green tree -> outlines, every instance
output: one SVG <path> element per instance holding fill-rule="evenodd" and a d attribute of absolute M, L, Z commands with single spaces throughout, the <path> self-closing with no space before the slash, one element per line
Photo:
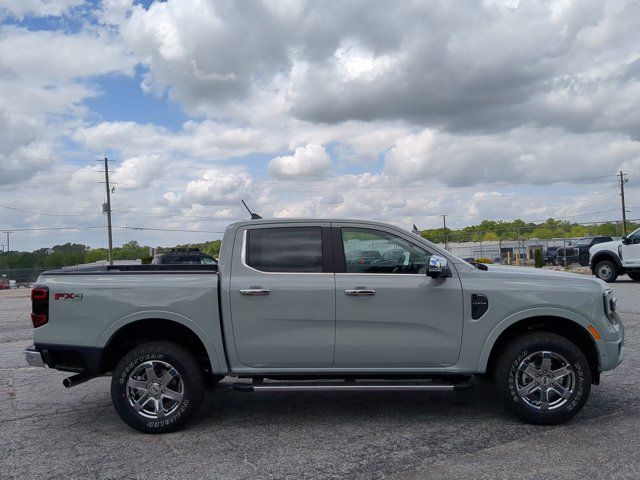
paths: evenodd
<path fill-rule="evenodd" d="M 542 252 L 543 251 L 539 248 L 535 250 L 534 256 L 535 268 L 541 268 L 544 266 L 545 262 L 543 258 Z"/>
<path fill-rule="evenodd" d="M 84 263 L 93 263 L 97 261 L 104 260 L 108 260 L 108 249 L 98 248 L 96 249 L 90 249 L 86 252 L 85 256 Z"/>

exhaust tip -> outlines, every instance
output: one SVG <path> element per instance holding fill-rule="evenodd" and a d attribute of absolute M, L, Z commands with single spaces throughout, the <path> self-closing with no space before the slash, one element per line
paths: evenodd
<path fill-rule="evenodd" d="M 65 378 L 62 383 L 65 388 L 70 388 L 78 385 L 94 378 L 96 375 L 89 374 L 85 373 L 81 373 Z"/>

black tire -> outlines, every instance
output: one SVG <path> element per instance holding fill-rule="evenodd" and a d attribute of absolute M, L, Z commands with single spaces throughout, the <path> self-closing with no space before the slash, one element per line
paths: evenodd
<path fill-rule="evenodd" d="M 610 260 L 602 260 L 597 262 L 595 266 L 594 273 L 597 277 L 604 281 L 608 283 L 614 283 L 618 276 L 617 266 Z"/>
<path fill-rule="evenodd" d="M 634 281 L 640 281 L 640 272 L 628 272 L 628 276 Z"/>
<path fill-rule="evenodd" d="M 588 398 L 591 386 L 591 373 L 589 365 L 582 351 L 570 341 L 563 337 L 549 332 L 537 331 L 517 337 L 510 342 L 498 359 L 495 368 L 495 384 L 498 395 L 504 404 L 521 419 L 530 423 L 551 425 L 567 421 L 579 412 Z M 538 354 L 550 358 L 562 358 L 573 373 L 559 380 L 552 379 L 550 375 L 541 375 L 542 378 L 534 378 L 536 375 L 527 375 L 521 366 L 526 360 L 528 365 L 536 365 L 535 359 Z M 526 398 L 520 395 L 517 390 L 524 378 L 530 383 L 524 383 L 523 392 L 531 385 L 533 391 Z M 542 401 L 542 388 L 544 388 L 548 405 L 546 410 Z M 562 397 L 556 388 L 565 390 L 567 397 Z M 541 373 L 543 364 L 533 370 Z M 554 365 L 559 368 L 561 362 Z M 552 367 L 549 372 L 553 370 L 560 372 Z"/>
<path fill-rule="evenodd" d="M 589 256 L 588 252 L 585 254 L 581 254 L 579 258 L 579 262 L 580 266 L 589 266 Z"/>
<path fill-rule="evenodd" d="M 126 354 L 118 363 L 114 370 L 111 385 L 111 396 L 115 409 L 123 420 L 132 427 L 145 433 L 163 433 L 175 430 L 183 426 L 196 411 L 202 402 L 204 390 L 204 380 L 201 370 L 193 357 L 188 351 L 178 344 L 166 341 L 152 341 L 138 346 Z M 136 400 L 143 408 L 138 412 L 133 405 Z M 127 383 L 135 384 L 141 387 L 130 387 Z M 153 406 L 154 411 L 159 413 L 150 412 Z"/>

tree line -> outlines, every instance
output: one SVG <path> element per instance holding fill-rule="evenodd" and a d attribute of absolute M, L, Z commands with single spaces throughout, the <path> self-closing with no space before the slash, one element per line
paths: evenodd
<path fill-rule="evenodd" d="M 50 248 L 43 248 L 30 252 L 15 251 L 0 253 L 0 270 L 17 269 L 39 269 L 56 268 L 94 262 L 108 259 L 108 250 L 104 248 L 92 248 L 83 244 L 73 243 L 68 243 L 61 245 L 56 245 Z M 150 246 L 142 246 L 136 241 L 129 241 L 121 246 L 113 248 L 113 260 L 133 260 L 140 259 L 145 263 L 150 263 L 152 258 L 150 254 L 151 250 Z M 221 239 L 202 243 L 178 245 L 173 248 L 197 248 L 202 252 L 215 257 L 219 254 Z"/>
<path fill-rule="evenodd" d="M 469 242 L 509 240 L 572 238 L 603 235 L 605 236 L 618 237 L 622 235 L 620 222 L 610 222 L 598 224 L 581 224 L 558 220 L 551 218 L 544 222 L 540 223 L 525 222 L 519 219 L 511 221 L 501 221 L 485 220 L 476 225 L 469 226 L 459 229 L 442 228 L 421 230 L 423 237 L 437 243 L 443 243 L 445 239 L 449 242 Z M 640 224 L 632 222 L 627 222 L 627 233 L 631 232 L 640 226 Z"/>

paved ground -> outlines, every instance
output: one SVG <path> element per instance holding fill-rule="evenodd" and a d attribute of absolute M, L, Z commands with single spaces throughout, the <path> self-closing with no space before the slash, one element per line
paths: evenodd
<path fill-rule="evenodd" d="M 220 479 L 265 478 L 369 479 L 482 478 L 640 478 L 640 397 L 638 344 L 640 340 L 640 285 L 624 277 L 614 285 L 627 330 L 627 357 L 621 368 L 603 375 L 602 384 L 593 388 L 591 397 L 585 408 L 571 423 L 553 428 L 522 424 L 496 406 L 490 385 L 479 383 L 473 391 L 454 393 L 397 393 L 251 394 L 235 392 L 226 381 L 207 398 L 198 418 L 184 431 L 160 436 L 147 436 L 132 430 L 118 419 L 109 399 L 109 379 L 102 377 L 67 391 L 61 384 L 64 373 L 25 367 L 21 351 L 31 340 L 28 291 L 0 292 L 0 478 L 213 478 Z"/>

